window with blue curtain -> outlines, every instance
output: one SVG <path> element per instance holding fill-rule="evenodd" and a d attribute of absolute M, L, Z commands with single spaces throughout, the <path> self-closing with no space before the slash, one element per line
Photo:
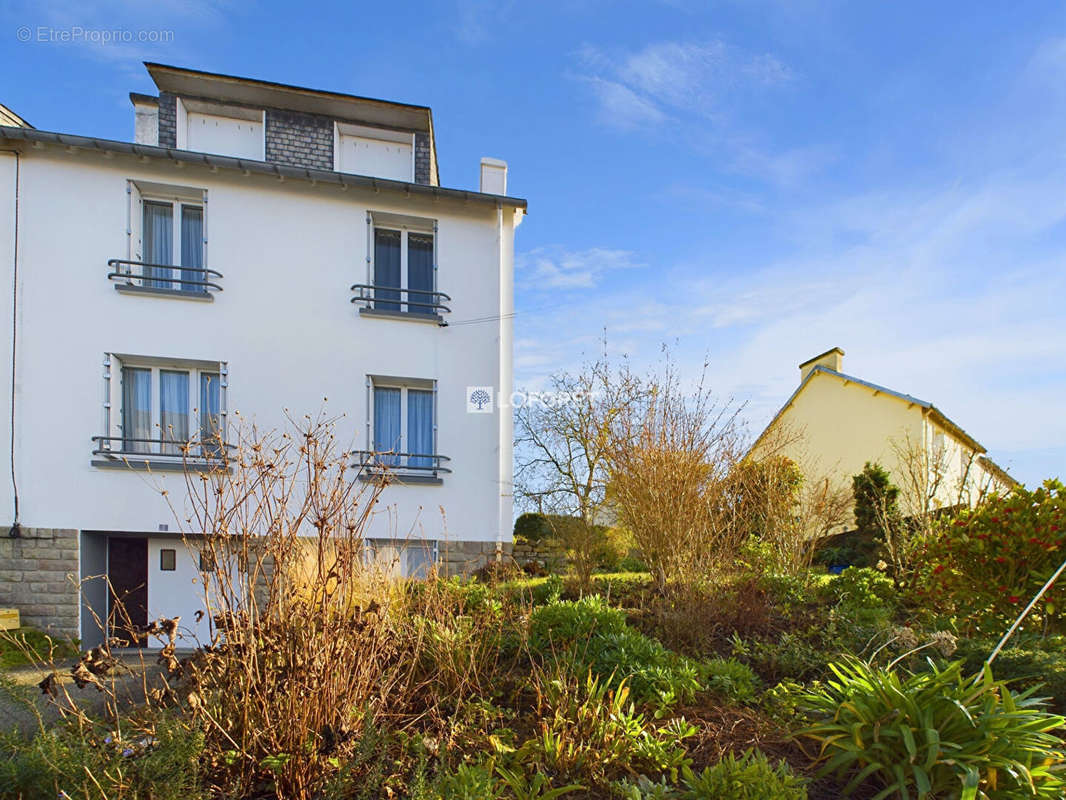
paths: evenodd
<path fill-rule="evenodd" d="M 199 408 L 201 451 L 204 456 L 220 456 L 222 452 L 221 407 L 220 374 L 201 372 L 200 377 L 200 393 Z"/>
<path fill-rule="evenodd" d="M 374 423 L 373 427 L 374 441 L 373 448 L 376 453 L 397 453 L 402 451 L 401 432 L 401 389 L 393 387 L 374 387 Z M 383 464 L 396 467 L 400 462 L 399 457 L 394 455 L 382 455 L 377 458 Z"/>
<path fill-rule="evenodd" d="M 428 390 L 407 389 L 408 452 L 414 454 L 409 460 L 409 466 L 413 468 L 429 468 L 433 466 L 433 426 L 433 392 Z"/>
<path fill-rule="evenodd" d="M 160 370 L 160 416 L 162 452 L 168 455 L 182 455 L 184 445 L 189 441 L 189 372 L 183 371 Z"/>
<path fill-rule="evenodd" d="M 144 268 L 144 285 L 155 288 L 171 288 L 172 271 L 168 265 L 173 265 L 173 208 L 171 204 L 149 201 L 143 203 L 143 226 L 144 260 L 146 264 L 158 265 Z"/>
<path fill-rule="evenodd" d="M 145 453 L 150 451 L 149 442 L 151 435 L 151 369 L 122 367 L 122 412 L 123 452 Z"/>
<path fill-rule="evenodd" d="M 436 310 L 432 307 L 433 301 L 434 278 L 433 271 L 433 252 L 434 240 L 431 234 L 408 233 L 408 311 L 415 313 L 432 313 Z"/>
<path fill-rule="evenodd" d="M 397 230 L 374 229 L 374 283 L 376 288 L 374 308 L 379 309 L 400 311 L 401 265 L 401 232 Z"/>
<path fill-rule="evenodd" d="M 181 281 L 180 288 L 184 291 L 204 291 L 205 287 L 197 283 L 203 281 L 203 208 L 193 205 L 181 205 Z"/>

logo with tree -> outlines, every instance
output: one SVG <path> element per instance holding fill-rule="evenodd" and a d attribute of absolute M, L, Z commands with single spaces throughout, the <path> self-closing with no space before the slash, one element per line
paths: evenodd
<path fill-rule="evenodd" d="M 493 409 L 493 391 L 492 387 L 467 387 L 467 409 L 468 413 L 492 413 Z"/>

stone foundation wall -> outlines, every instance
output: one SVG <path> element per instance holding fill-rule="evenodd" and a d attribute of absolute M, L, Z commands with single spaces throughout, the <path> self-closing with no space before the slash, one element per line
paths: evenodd
<path fill-rule="evenodd" d="M 440 574 L 447 576 L 459 575 L 467 576 L 494 560 L 504 560 L 510 558 L 512 546 L 511 542 L 503 542 L 497 551 L 497 543 L 493 541 L 484 542 L 474 541 L 439 541 L 438 546 L 438 557 L 437 564 Z"/>
<path fill-rule="evenodd" d="M 567 565 L 566 553 L 558 543 L 551 540 L 542 540 L 537 542 L 519 541 L 514 542 L 512 555 L 515 561 L 520 567 L 532 562 L 536 562 L 542 565 L 550 571 L 557 571 L 564 570 Z"/>
<path fill-rule="evenodd" d="M 0 537 L 0 607 L 15 607 L 20 613 L 21 624 L 66 637 L 78 637 L 79 602 L 78 575 L 78 530 L 22 528 L 18 538 Z"/>

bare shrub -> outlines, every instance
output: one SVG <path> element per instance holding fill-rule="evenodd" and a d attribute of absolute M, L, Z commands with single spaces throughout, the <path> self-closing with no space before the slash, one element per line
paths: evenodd
<path fill-rule="evenodd" d="M 652 573 L 656 589 L 662 593 L 671 579 L 684 583 L 698 582 L 726 563 L 731 563 L 748 532 L 742 523 L 738 506 L 731 501 L 730 474 L 743 452 L 738 406 L 718 401 L 701 379 L 691 391 L 685 391 L 674 366 L 667 359 L 664 371 L 646 384 L 638 412 L 616 416 L 607 457 L 610 473 L 610 498 L 620 524 L 630 531 Z"/>
<path fill-rule="evenodd" d="M 305 418 L 285 432 L 260 435 L 253 427 L 240 432 L 229 472 L 186 475 L 193 510 L 187 519 L 188 544 L 203 551 L 202 574 L 205 605 L 213 622 L 213 637 L 188 663 L 171 665 L 184 678 L 179 698 L 203 727 L 218 786 L 241 796 L 266 779 L 273 783 L 280 797 L 317 797 L 325 779 L 355 746 L 362 732 L 385 724 L 401 728 L 405 720 L 442 721 L 441 704 L 449 698 L 483 690 L 484 676 L 498 657 L 495 638 L 482 636 L 486 629 L 500 628 L 440 582 L 405 582 L 394 578 L 391 564 L 373 560 L 364 535 L 388 477 L 368 482 L 356 480 L 350 453 L 337 445 L 332 420 Z"/>

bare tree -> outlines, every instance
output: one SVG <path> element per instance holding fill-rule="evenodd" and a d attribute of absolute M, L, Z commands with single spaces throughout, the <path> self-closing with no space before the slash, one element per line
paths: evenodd
<path fill-rule="evenodd" d="M 667 353 L 662 373 L 648 382 L 637 412 L 617 416 L 607 457 L 610 473 L 610 496 L 621 525 L 631 532 L 661 593 L 672 579 L 683 583 L 699 580 L 725 561 L 731 560 L 745 535 L 735 503 L 730 502 L 728 476 L 742 454 L 738 407 L 719 401 L 705 385 L 706 366 L 697 386 L 686 392 Z"/>
<path fill-rule="evenodd" d="M 604 354 L 575 373 L 561 372 L 550 377 L 546 391 L 529 395 L 516 410 L 516 488 L 520 496 L 542 513 L 558 515 L 552 522 L 553 534 L 565 547 L 583 588 L 588 588 L 602 542 L 602 526 L 607 517 L 608 453 L 614 427 L 636 409 L 645 392 L 640 380 L 633 376 L 624 362 L 617 368 L 610 363 L 604 342 Z"/>

